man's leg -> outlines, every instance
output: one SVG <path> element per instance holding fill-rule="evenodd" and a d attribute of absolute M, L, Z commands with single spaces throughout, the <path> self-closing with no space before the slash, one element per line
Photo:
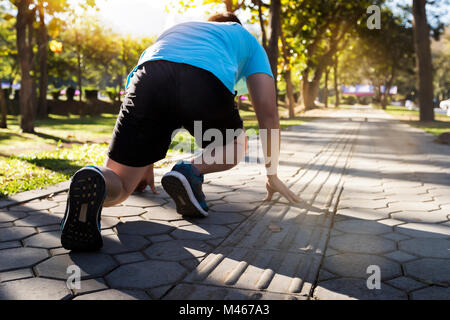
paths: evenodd
<path fill-rule="evenodd" d="M 146 172 L 149 166 L 143 167 L 131 167 L 123 165 L 109 158 L 108 158 L 104 167 L 99 168 L 102 172 L 105 179 L 106 187 L 106 198 L 104 203 L 104 207 L 110 207 L 121 203 L 124 201 L 133 193 Z"/>
<path fill-rule="evenodd" d="M 127 199 L 129 195 L 133 192 L 142 178 L 148 167 L 142 167 L 138 168 L 122 165 L 108 158 L 105 167 L 100 168 L 89 166 L 78 171 L 72 178 L 69 191 L 65 216 L 61 224 L 61 242 L 64 248 L 69 250 L 88 251 L 97 250 L 101 248 L 103 244 L 101 233 L 101 212 L 103 206 L 112 206 L 120 203 Z"/>
<path fill-rule="evenodd" d="M 191 164 L 198 170 L 200 174 L 208 174 L 210 173 L 226 171 L 231 169 L 237 165 L 244 159 L 248 146 L 248 140 L 244 130 L 234 141 L 234 142 L 226 145 L 217 147 L 212 150 L 208 148 L 198 157 L 192 160 Z"/>

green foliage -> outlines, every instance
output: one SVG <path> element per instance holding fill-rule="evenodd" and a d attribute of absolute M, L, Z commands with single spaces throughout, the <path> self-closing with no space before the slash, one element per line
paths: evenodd
<path fill-rule="evenodd" d="M 16 193 L 43 187 L 68 180 L 77 170 L 86 165 L 93 165 L 102 166 L 105 160 L 107 145 L 101 144 L 85 144 L 83 145 L 76 145 L 72 148 L 68 149 L 60 149 L 55 151 L 34 153 L 25 155 L 13 156 L 9 158 L 0 158 L 0 197 L 4 197 Z"/>

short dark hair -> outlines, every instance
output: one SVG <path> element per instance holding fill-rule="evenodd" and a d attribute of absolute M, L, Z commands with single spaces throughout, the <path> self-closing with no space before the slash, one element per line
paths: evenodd
<path fill-rule="evenodd" d="M 222 13 L 217 13 L 212 16 L 208 19 L 208 21 L 215 22 L 235 22 L 240 24 L 241 25 L 242 25 L 241 21 L 239 19 L 234 13 L 230 12 L 226 12 Z"/>

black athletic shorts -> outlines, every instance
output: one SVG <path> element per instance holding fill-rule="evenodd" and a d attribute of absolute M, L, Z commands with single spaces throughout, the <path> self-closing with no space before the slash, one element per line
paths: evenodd
<path fill-rule="evenodd" d="M 171 142 L 173 132 L 183 127 L 194 136 L 194 121 L 202 121 L 202 134 L 209 129 L 218 129 L 226 138 L 226 130 L 231 129 L 235 130 L 243 128 L 243 122 L 239 114 L 235 101 L 235 97 L 218 78 L 206 70 L 185 64 L 160 60 L 143 63 L 135 72 L 131 79 L 114 129 L 113 136 L 108 153 L 109 158 L 121 164 L 133 167 L 142 167 L 157 162 L 165 157 Z M 215 140 L 214 139 L 210 142 L 197 141 L 198 146 L 204 148 Z M 223 139 L 223 144 L 233 142 Z"/>

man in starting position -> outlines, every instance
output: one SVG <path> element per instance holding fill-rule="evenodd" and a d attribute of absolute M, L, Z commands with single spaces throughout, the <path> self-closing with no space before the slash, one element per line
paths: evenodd
<path fill-rule="evenodd" d="M 236 89 L 241 82 L 246 83 L 259 124 L 263 149 L 266 161 L 267 177 L 267 200 L 271 199 L 274 193 L 279 192 L 291 202 L 299 202 L 298 198 L 277 176 L 279 156 L 279 118 L 276 103 L 275 84 L 266 53 L 255 37 L 243 28 L 238 18 L 230 13 L 215 15 L 206 22 L 188 22 L 177 25 L 164 32 L 142 55 L 137 66 L 129 76 L 126 93 L 114 131 L 105 166 L 100 168 L 91 166 L 81 169 L 72 177 L 65 215 L 61 225 L 62 231 L 61 240 L 63 247 L 69 250 L 99 250 L 103 245 L 100 229 L 101 208 L 116 205 L 126 200 L 134 190 L 143 190 L 148 185 L 155 194 L 153 164 L 164 158 L 170 145 L 173 132 L 182 127 L 194 134 L 194 124 L 201 122 L 202 133 L 214 129 L 227 138 L 219 145 L 215 142 L 196 141 L 202 148 L 206 148 L 202 155 L 190 162 L 179 162 L 161 180 L 163 187 L 175 202 L 177 212 L 183 216 L 203 217 L 208 215 L 208 207 L 202 189 L 204 174 L 228 170 L 234 167 L 244 158 L 247 142 L 242 121 L 235 103 Z M 227 133 L 230 129 L 238 133 L 231 137 Z"/>

